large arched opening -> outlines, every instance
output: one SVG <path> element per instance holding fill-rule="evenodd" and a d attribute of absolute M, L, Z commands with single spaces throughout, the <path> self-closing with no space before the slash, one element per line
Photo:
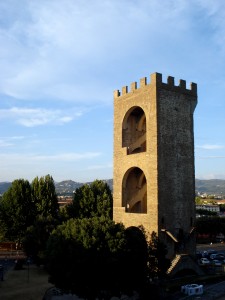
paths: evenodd
<path fill-rule="evenodd" d="M 124 118 L 122 126 L 122 147 L 127 147 L 127 155 L 131 154 L 138 153 L 146 151 L 146 117 L 144 112 L 142 108 L 137 106 L 136 106 L 129 109 Z"/>
<path fill-rule="evenodd" d="M 126 172 L 124 176 L 122 185 L 123 189 L 122 198 L 122 206 L 125 207 L 125 211 L 128 213 L 147 213 L 147 189 L 146 178 L 143 171 L 139 168 L 138 167 L 134 167 L 132 168 L 131 168 Z"/>

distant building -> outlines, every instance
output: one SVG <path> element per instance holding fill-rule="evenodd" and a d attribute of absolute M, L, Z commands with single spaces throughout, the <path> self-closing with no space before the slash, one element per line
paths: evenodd
<path fill-rule="evenodd" d="M 200 209 L 209 211 L 218 213 L 219 215 L 220 211 L 220 207 L 219 205 L 207 204 L 204 204 L 200 205 L 196 205 L 196 210 L 199 210 Z"/>
<path fill-rule="evenodd" d="M 71 196 L 58 196 L 57 199 L 58 199 L 58 203 L 60 207 L 63 206 L 67 205 L 71 203 L 72 203 L 73 199 L 73 197 Z"/>

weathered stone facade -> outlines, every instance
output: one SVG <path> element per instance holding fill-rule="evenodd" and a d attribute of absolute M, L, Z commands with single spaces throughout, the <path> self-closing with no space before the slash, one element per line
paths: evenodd
<path fill-rule="evenodd" d="M 114 145 L 113 206 L 113 217 L 116 222 L 122 222 L 126 227 L 143 225 L 148 233 L 155 231 L 159 237 L 167 246 L 169 251 L 168 257 L 172 258 L 178 253 L 195 254 L 195 236 L 194 232 L 195 220 L 195 184 L 193 115 L 197 102 L 197 84 L 191 83 L 190 89 L 186 89 L 186 82 L 181 79 L 178 87 L 174 83 L 174 78 L 169 76 L 166 83 L 162 83 L 162 75 L 158 73 L 153 73 L 148 84 L 147 78 L 141 79 L 139 88 L 136 82 L 132 83 L 129 92 L 127 87 L 123 87 L 121 94 L 118 90 L 114 92 Z"/>

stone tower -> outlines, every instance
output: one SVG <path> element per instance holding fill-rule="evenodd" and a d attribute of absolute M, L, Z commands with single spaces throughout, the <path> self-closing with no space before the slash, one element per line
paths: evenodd
<path fill-rule="evenodd" d="M 162 75 L 158 73 L 153 73 L 148 84 L 147 78 L 141 78 L 139 88 L 136 82 L 132 83 L 129 92 L 127 86 L 123 87 L 120 93 L 117 89 L 114 93 L 114 163 L 113 186 L 113 215 L 114 221 L 123 223 L 126 227 L 143 225 L 148 233 L 156 232 L 160 240 L 167 245 L 169 258 L 173 258 L 177 254 L 195 254 L 196 249 L 194 228 L 195 224 L 195 184 L 193 115 L 197 102 L 197 87 L 196 83 L 191 83 L 190 89 L 186 89 L 186 81 L 180 80 L 178 87 L 174 83 L 174 78 L 169 76 L 166 83 L 162 82 Z"/>

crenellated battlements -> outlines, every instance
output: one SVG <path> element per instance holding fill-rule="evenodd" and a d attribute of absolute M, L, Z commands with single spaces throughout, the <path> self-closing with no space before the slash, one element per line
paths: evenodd
<path fill-rule="evenodd" d="M 162 82 L 162 74 L 158 73 L 154 73 L 150 75 L 150 80 L 149 84 L 147 81 L 147 77 L 141 78 L 140 81 L 139 86 L 138 88 L 137 82 L 132 82 L 130 86 L 130 90 L 128 90 L 128 86 L 126 86 L 122 87 L 122 91 L 116 90 L 114 92 L 114 98 L 115 98 L 126 95 L 127 94 L 133 93 L 146 86 L 153 85 L 154 85 L 158 88 L 165 89 L 181 93 L 197 96 L 197 85 L 198 84 L 190 82 L 190 89 L 186 89 L 186 81 L 181 79 L 179 81 L 179 85 L 175 85 L 174 77 L 170 76 L 167 77 L 167 83 Z"/>

